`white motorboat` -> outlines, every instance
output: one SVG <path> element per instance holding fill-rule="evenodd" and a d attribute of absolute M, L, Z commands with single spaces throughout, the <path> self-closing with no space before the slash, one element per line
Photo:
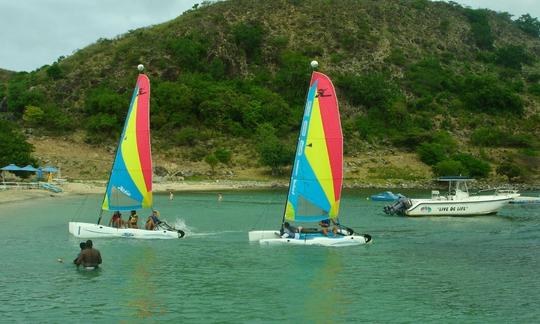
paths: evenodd
<path fill-rule="evenodd" d="M 428 199 L 410 199 L 405 197 L 398 200 L 395 204 L 386 206 L 383 210 L 388 214 L 401 214 L 409 216 L 467 216 L 492 214 L 496 213 L 514 199 L 515 194 L 499 192 L 493 195 L 479 195 L 471 196 L 469 193 L 467 183 L 475 180 L 471 178 L 459 176 L 441 177 L 436 180 L 448 183 L 449 190 L 447 195 L 442 195 L 436 190 L 432 190 L 432 197 Z"/>

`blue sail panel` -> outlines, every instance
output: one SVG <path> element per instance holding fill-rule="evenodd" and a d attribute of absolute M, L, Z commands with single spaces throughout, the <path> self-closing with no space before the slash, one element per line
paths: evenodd
<path fill-rule="evenodd" d="M 296 154 L 292 172 L 286 209 L 285 216 L 288 220 L 314 222 L 328 218 L 331 206 L 320 182 L 306 156 L 306 151 L 311 149 L 313 143 L 307 143 L 310 125 L 312 118 L 313 109 L 319 108 L 313 104 L 316 99 L 318 82 L 316 81 L 309 89 L 299 136 Z"/>

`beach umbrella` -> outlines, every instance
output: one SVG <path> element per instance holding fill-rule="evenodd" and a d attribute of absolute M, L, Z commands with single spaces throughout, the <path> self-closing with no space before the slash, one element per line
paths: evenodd
<path fill-rule="evenodd" d="M 20 171 L 22 168 L 19 167 L 14 164 L 11 164 L 7 166 L 1 168 L 2 171 Z"/>
<path fill-rule="evenodd" d="M 35 172 L 39 170 L 30 165 L 28 165 L 22 168 L 20 168 L 20 171 L 24 171 Z"/>

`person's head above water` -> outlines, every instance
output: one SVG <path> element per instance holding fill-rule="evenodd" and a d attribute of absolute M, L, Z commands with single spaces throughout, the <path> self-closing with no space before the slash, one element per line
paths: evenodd
<path fill-rule="evenodd" d="M 82 250 L 86 248 L 86 243 L 85 242 L 81 242 L 80 245 L 80 249 Z"/>
<path fill-rule="evenodd" d="M 131 212 L 131 215 L 135 215 L 136 213 L 135 209 L 134 211 L 133 209 Z"/>
<path fill-rule="evenodd" d="M 87 240 L 85 244 L 86 248 L 92 248 L 93 244 L 92 240 Z"/>

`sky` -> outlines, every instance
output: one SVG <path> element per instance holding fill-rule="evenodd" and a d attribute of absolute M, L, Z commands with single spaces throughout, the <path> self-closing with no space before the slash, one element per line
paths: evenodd
<path fill-rule="evenodd" d="M 17 71 L 32 71 L 46 64 L 51 64 L 61 56 L 69 56 L 75 51 L 93 43 L 100 38 L 112 38 L 133 29 L 161 23 L 175 18 L 201 0 L 11 0 L 0 0 L 0 68 Z M 455 0 L 455 2 L 474 8 L 487 8 L 497 11 L 506 11 L 517 17 L 529 12 L 533 17 L 540 17 L 540 0 Z"/>

